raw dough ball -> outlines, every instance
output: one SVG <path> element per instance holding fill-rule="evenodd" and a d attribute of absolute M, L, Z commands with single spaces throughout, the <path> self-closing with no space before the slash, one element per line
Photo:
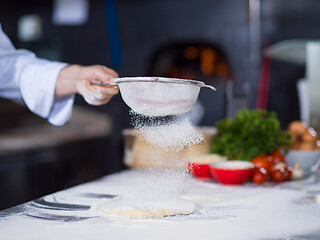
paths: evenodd
<path fill-rule="evenodd" d="M 193 213 L 195 209 L 194 203 L 190 201 L 178 198 L 166 199 L 157 199 L 159 200 L 151 199 L 137 199 L 117 197 L 111 200 L 106 200 L 95 206 L 91 208 L 98 213 L 103 215 L 107 215 L 120 216 L 132 218 L 160 218 L 168 216 L 180 215 L 184 215 Z"/>

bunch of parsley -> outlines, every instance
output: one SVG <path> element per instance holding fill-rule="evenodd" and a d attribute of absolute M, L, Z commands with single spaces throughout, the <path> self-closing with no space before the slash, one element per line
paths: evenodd
<path fill-rule="evenodd" d="M 291 143 L 291 139 L 289 134 L 283 132 L 280 128 L 280 124 L 275 112 L 263 110 L 250 110 L 244 109 L 238 113 L 234 119 L 225 119 L 217 123 L 216 125 L 218 133 L 211 146 L 211 152 L 220 154 L 226 156 L 230 159 L 246 160 L 248 161 L 255 157 L 255 156 L 268 154 L 280 147 L 288 147 Z"/>

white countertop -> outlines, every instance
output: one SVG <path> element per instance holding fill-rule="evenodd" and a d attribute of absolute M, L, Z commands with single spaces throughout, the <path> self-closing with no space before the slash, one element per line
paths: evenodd
<path fill-rule="evenodd" d="M 275 184 L 270 183 L 260 186 L 249 183 L 242 186 L 222 186 L 213 181 L 209 182 L 200 181 L 193 178 L 187 178 L 180 196 L 195 203 L 196 211 L 190 215 L 184 215 L 154 219 L 135 219 L 102 215 L 90 210 L 91 206 L 117 195 L 124 195 L 129 193 L 138 196 L 147 192 L 149 178 L 140 171 L 128 170 L 102 178 L 96 181 L 80 185 L 7 210 L 0 212 L 0 227 L 1 239 L 35 239 L 75 239 L 79 240 L 86 239 L 185 239 L 255 239 L 320 239 L 320 203 L 316 200 L 320 194 L 320 171 L 314 174 L 308 178 L 300 181 Z M 164 184 L 169 183 L 170 179 L 166 180 Z"/>

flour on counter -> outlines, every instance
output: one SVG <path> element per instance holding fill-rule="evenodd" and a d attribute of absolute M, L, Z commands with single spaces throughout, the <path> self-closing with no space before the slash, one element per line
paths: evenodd
<path fill-rule="evenodd" d="M 320 205 L 320 194 L 317 194 L 315 197 L 315 199 L 316 203 Z"/>
<path fill-rule="evenodd" d="M 270 186 L 258 186 L 251 184 L 246 184 L 242 186 L 227 187 L 213 182 L 204 182 L 191 178 L 186 178 L 183 191 L 179 193 L 180 199 L 186 199 L 195 203 L 195 213 L 188 215 L 179 215 L 172 217 L 143 219 L 139 218 L 117 217 L 92 211 L 66 211 L 38 208 L 28 205 L 24 205 L 25 213 L 10 214 L 5 217 L 0 217 L 0 225 L 1 239 L 48 240 L 74 239 L 81 240 L 93 239 L 97 240 L 114 239 L 142 239 L 162 240 L 167 238 L 170 232 L 170 239 L 180 239 L 189 240 L 209 238 L 229 240 L 238 239 L 254 240 L 273 239 L 319 239 L 320 235 L 320 208 L 315 199 L 320 188 L 320 171 L 307 179 Z M 145 182 L 150 180 L 150 176 L 145 174 L 141 171 L 128 170 L 105 177 L 96 181 L 80 185 L 55 194 L 53 198 L 45 197 L 49 202 L 58 199 L 58 203 L 83 204 L 93 206 L 103 201 L 90 197 L 84 197 L 89 193 L 98 195 L 103 194 L 121 195 L 125 197 L 139 196 Z M 85 220 L 69 221 L 71 215 L 80 218 L 89 217 Z M 29 213 L 37 211 L 34 217 Z M 53 215 L 57 216 L 54 220 L 50 219 Z M 48 221 L 42 217 L 49 217 Z M 168 191 L 167 196 L 171 195 Z"/>

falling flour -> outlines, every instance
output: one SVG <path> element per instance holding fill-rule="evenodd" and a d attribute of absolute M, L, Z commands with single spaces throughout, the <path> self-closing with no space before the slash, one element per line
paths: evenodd
<path fill-rule="evenodd" d="M 138 192 L 124 195 L 112 200 L 107 200 L 93 207 L 92 210 L 101 214 L 121 216 L 135 218 L 156 218 L 168 216 L 190 214 L 194 212 L 195 207 L 192 201 L 181 199 L 179 195 L 182 191 L 185 181 L 188 176 L 186 169 L 187 165 L 185 159 L 179 159 L 177 153 L 176 165 L 182 166 L 177 169 L 163 168 L 159 168 L 156 162 L 153 167 L 144 170 L 143 173 L 146 179 L 143 185 Z M 157 149 L 167 152 L 176 153 L 191 147 L 204 141 L 204 135 L 193 126 L 187 117 L 168 116 L 164 117 L 148 117 L 131 112 L 133 126 L 144 138 L 148 144 L 150 144 L 155 148 L 153 161 L 164 161 L 167 159 L 159 159 L 157 156 Z"/>
<path fill-rule="evenodd" d="M 188 117 L 173 117 L 168 119 L 160 118 L 149 118 L 141 120 L 136 114 L 132 123 L 135 129 L 140 132 L 147 142 L 160 149 L 165 151 L 172 152 L 177 152 L 182 150 L 186 148 L 191 148 L 193 145 L 198 144 L 204 141 L 204 137 L 202 133 L 195 128 L 191 123 Z"/>

